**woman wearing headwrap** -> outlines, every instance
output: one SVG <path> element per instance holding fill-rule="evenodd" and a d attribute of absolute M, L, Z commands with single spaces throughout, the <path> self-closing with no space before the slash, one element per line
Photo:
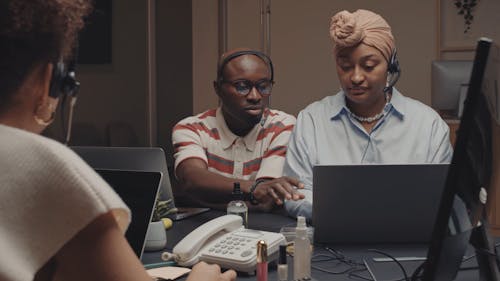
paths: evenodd
<path fill-rule="evenodd" d="M 311 219 L 312 205 L 312 170 L 314 165 L 329 165 L 377 163 L 381 164 L 434 163 L 450 163 L 452 155 L 452 149 L 449 139 L 449 128 L 434 110 L 420 102 L 402 95 L 394 86 L 399 77 L 400 71 L 396 56 L 395 40 L 386 21 L 379 15 L 367 10 L 358 10 L 353 13 L 343 10 L 331 18 L 330 36 L 333 41 L 333 52 L 336 62 L 336 68 L 341 87 L 338 93 L 311 104 L 299 113 L 294 131 L 289 143 L 284 170 L 285 175 L 298 178 L 303 182 L 305 199 L 300 201 L 287 201 L 285 207 L 292 216 L 303 215 Z"/>

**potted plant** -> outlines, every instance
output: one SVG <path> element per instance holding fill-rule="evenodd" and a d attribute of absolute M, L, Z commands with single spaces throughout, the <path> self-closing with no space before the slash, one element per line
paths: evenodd
<path fill-rule="evenodd" d="M 454 0 L 455 5 L 458 10 L 458 14 L 463 16 L 465 25 L 464 32 L 465 33 L 467 33 L 471 26 L 474 17 L 472 13 L 474 9 L 477 5 L 479 1 L 480 0 Z"/>
<path fill-rule="evenodd" d="M 168 215 L 176 212 L 176 209 L 171 207 L 172 199 L 166 200 L 161 200 L 157 199 L 154 210 L 152 219 L 148 228 L 146 236 L 145 251 L 156 251 L 164 249 L 167 243 L 166 230 L 172 226 L 172 220 L 166 217 Z"/>

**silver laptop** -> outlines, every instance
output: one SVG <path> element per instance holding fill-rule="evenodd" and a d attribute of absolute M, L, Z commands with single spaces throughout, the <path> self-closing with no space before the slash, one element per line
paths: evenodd
<path fill-rule="evenodd" d="M 315 228 L 315 243 L 334 244 L 365 243 L 426 243 L 430 240 L 446 178 L 449 164 L 411 164 L 409 165 L 354 165 L 332 166 L 314 166 L 313 171 L 313 186 L 314 186 L 312 223 Z"/>
<path fill-rule="evenodd" d="M 109 184 L 122 199 L 131 211 L 132 219 L 130 224 L 125 234 L 126 239 L 137 256 L 140 260 L 144 249 L 148 227 L 151 220 L 157 197 L 162 177 L 161 172 L 130 171 L 124 170 L 117 170 L 95 169 L 98 174 Z"/>
<path fill-rule="evenodd" d="M 186 218 L 193 215 L 208 211 L 210 208 L 176 208 L 173 196 L 165 154 L 162 148 L 156 147 L 110 147 L 88 146 L 73 146 L 72 149 L 92 167 L 96 169 L 136 170 L 137 171 L 154 171 L 163 173 L 160 191 L 161 189 L 160 198 L 163 200 L 171 199 L 169 208 L 175 208 L 177 212 L 169 216 L 174 220 L 178 220 Z"/>

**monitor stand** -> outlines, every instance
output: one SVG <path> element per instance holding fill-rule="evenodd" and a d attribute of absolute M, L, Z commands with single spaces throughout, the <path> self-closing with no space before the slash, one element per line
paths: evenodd
<path fill-rule="evenodd" d="M 500 281 L 499 265 L 499 261 L 497 257 L 497 253 L 494 240 L 492 238 L 487 229 L 488 224 L 487 220 L 483 218 L 481 221 L 481 225 L 477 227 L 472 231 L 470 239 L 470 243 L 476 250 L 476 258 L 478 263 L 480 274 L 480 281 Z"/>

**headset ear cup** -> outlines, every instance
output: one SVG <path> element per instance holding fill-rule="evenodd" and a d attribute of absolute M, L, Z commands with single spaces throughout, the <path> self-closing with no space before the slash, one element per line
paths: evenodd
<path fill-rule="evenodd" d="M 397 58 L 396 51 L 395 49 L 391 55 L 390 61 L 388 67 L 388 72 L 387 85 L 384 89 L 384 92 L 390 91 L 399 79 L 401 70 L 400 67 L 398 59 Z"/>
<path fill-rule="evenodd" d="M 397 56 L 396 50 L 395 49 L 391 55 L 391 56 L 388 68 L 388 72 L 393 74 L 401 72 L 400 71 L 400 67 L 399 62 Z"/>
<path fill-rule="evenodd" d="M 74 71 L 68 72 L 65 64 L 61 59 L 58 63 L 54 64 L 51 81 L 50 83 L 49 96 L 53 98 L 58 98 L 62 95 L 66 96 L 71 95 L 79 88 L 79 82 L 76 80 Z"/>

